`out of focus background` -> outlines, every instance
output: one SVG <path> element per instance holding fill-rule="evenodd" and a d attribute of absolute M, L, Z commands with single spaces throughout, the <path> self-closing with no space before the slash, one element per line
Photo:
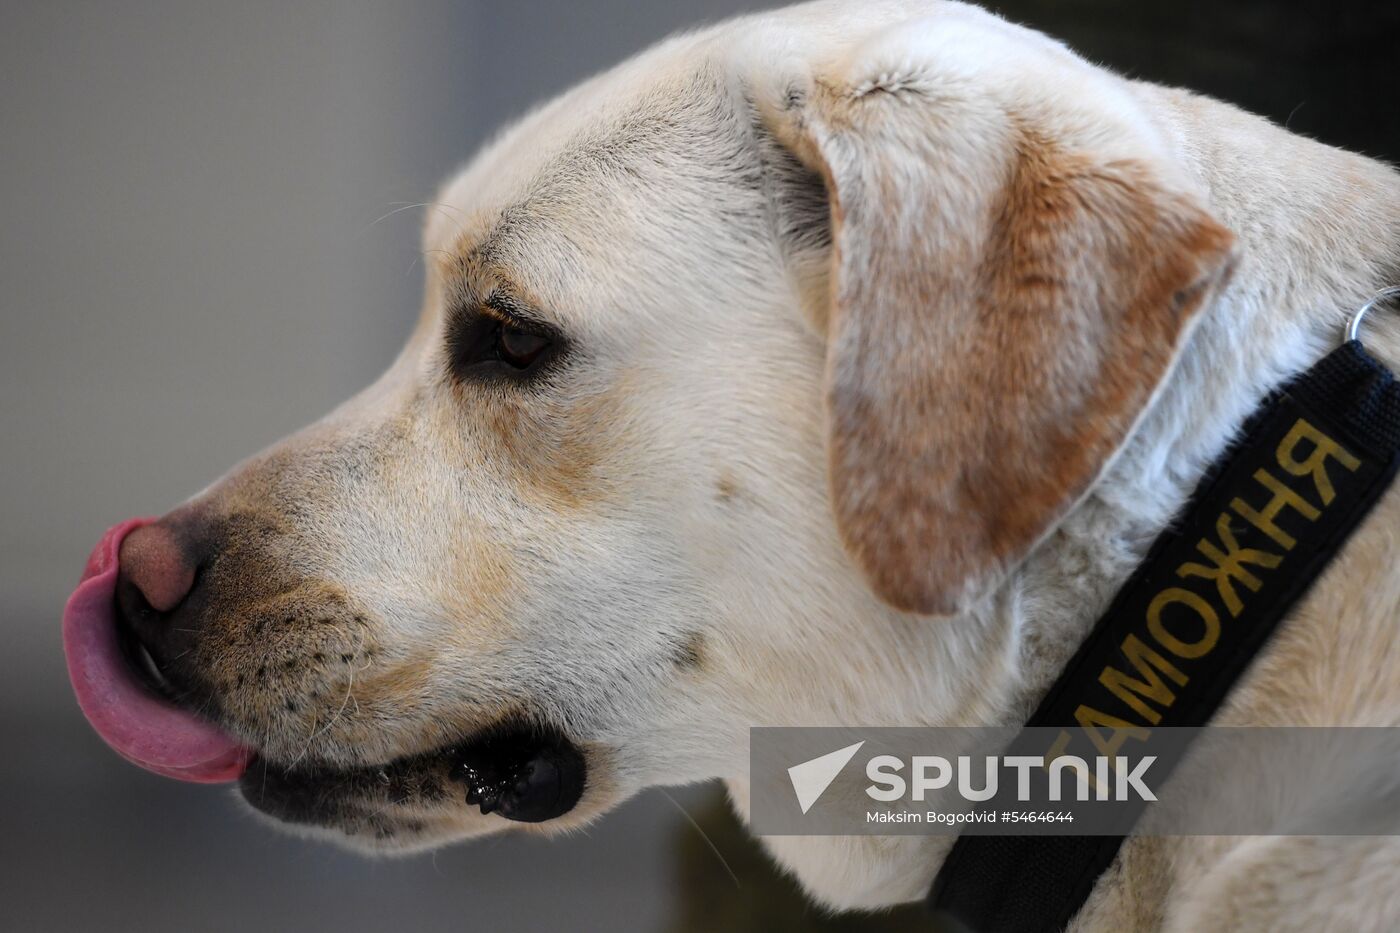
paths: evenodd
<path fill-rule="evenodd" d="M 587 833 L 552 842 L 510 837 L 401 861 L 375 862 L 273 833 L 244 813 L 230 792 L 167 782 L 119 762 L 85 726 L 68 691 L 59 641 L 59 610 L 98 534 L 124 516 L 164 512 L 246 455 L 328 410 L 387 365 L 414 322 L 420 296 L 417 204 L 512 115 L 673 31 L 765 5 L 735 0 L 596 0 L 279 2 L 4 0 L 0 7 L 0 621 L 0 929 L 21 931 L 364 930 L 901 930 L 926 928 L 914 909 L 878 918 L 824 919 L 773 873 L 709 787 L 647 793 Z M 1018 0 L 993 5 L 1007 16 L 1056 33 L 1090 57 L 1135 76 L 1191 86 L 1234 101 L 1323 140 L 1391 159 L 1400 158 L 1400 4 L 1389 2 Z"/>

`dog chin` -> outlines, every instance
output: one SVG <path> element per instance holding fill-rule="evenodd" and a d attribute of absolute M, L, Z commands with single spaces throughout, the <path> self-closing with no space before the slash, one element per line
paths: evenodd
<path fill-rule="evenodd" d="M 289 822 L 266 812 L 251 803 L 245 794 L 239 793 L 243 808 L 259 823 L 285 835 L 318 843 L 326 843 L 360 856 L 383 858 L 407 857 L 444 847 L 448 845 L 494 834 L 509 828 L 501 824 L 491 825 L 479 818 L 474 822 L 470 813 L 460 814 L 458 820 L 442 817 L 435 820 L 385 818 L 371 830 L 355 822 L 315 824 Z M 465 826 L 461 824 L 473 822 L 479 825 Z"/>

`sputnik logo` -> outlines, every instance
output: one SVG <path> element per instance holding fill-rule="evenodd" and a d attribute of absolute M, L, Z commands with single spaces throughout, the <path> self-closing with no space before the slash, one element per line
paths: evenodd
<path fill-rule="evenodd" d="M 862 741 L 787 768 L 802 813 L 806 814 L 863 745 Z"/>

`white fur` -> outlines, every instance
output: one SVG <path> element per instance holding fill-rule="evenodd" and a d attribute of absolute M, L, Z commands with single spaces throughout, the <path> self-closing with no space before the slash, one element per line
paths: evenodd
<path fill-rule="evenodd" d="M 282 451 L 358 437 L 391 420 L 406 426 L 370 495 L 358 486 L 319 518 L 320 569 L 372 607 L 390 651 L 430 655 L 436 680 L 401 713 L 385 707 L 373 721 L 348 713 L 316 750 L 329 759 L 366 759 L 431 746 L 437 724 L 484 713 L 492 698 L 529 697 L 606 759 L 585 810 L 592 816 L 647 785 L 724 778 L 740 815 L 747 813 L 748 728 L 757 725 L 1013 724 L 1025 716 L 1106 603 L 1262 394 L 1336 345 L 1346 313 L 1396 274 L 1400 250 L 1400 181 L 1388 167 L 1302 139 L 1222 103 L 1121 78 L 1084 62 L 1053 41 L 960 3 L 816 2 L 675 38 L 564 95 L 509 130 L 444 190 L 428 217 L 424 248 L 430 268 L 424 322 L 392 371 L 372 389 Z M 966 91 L 1058 113 L 1057 133 L 1077 147 L 1150 159 L 1176 186 L 1196 192 L 1238 238 L 1240 263 L 1228 290 L 1206 311 L 1179 364 L 1105 476 L 1031 556 L 964 617 L 936 619 L 903 615 L 878 601 L 841 547 L 827 503 L 821 394 L 826 244 L 783 235 L 792 208 L 763 160 L 780 157 L 754 124 L 813 81 L 839 82 L 859 95 Z M 1077 923 L 1082 928 L 1380 928 L 1400 922 L 1395 876 L 1400 846 L 1391 839 L 1279 840 L 1132 841 Z M 532 499 L 530 475 L 496 460 L 481 414 L 494 403 L 442 388 L 442 331 L 457 261 L 506 217 L 516 222 L 493 254 L 580 349 L 579 362 L 534 407 L 543 419 L 567 419 L 593 401 L 599 495 L 574 509 Z M 1400 501 L 1389 495 L 1272 646 L 1229 703 L 1228 722 L 1398 723 L 1397 618 L 1400 596 L 1393 527 Z M 946 838 L 767 839 L 769 850 L 820 902 L 840 908 L 873 908 L 923 897 L 947 849 Z M 470 583 L 451 581 L 463 552 L 507 555 L 509 580 L 480 605 Z M 678 672 L 664 660 L 672 643 L 702 634 L 702 668 Z M 1400 335 L 1388 320 L 1366 334 L 1382 358 L 1400 363 Z M 481 819 L 447 827 L 441 839 L 501 828 Z M 1331 648 L 1342 632 L 1368 647 L 1340 658 Z M 1348 692 L 1338 678 L 1375 688 Z"/>

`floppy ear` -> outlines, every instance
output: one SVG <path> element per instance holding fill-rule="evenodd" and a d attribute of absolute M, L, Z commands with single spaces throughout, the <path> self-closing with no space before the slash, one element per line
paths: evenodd
<path fill-rule="evenodd" d="M 830 485 L 835 516 L 845 544 L 879 596 L 902 610 L 955 613 L 1026 555 L 1088 490 L 1131 431 L 1171 367 L 1194 317 L 1229 271 L 1232 236 L 1183 191 L 1174 190 L 1130 144 L 1105 157 L 1091 126 L 1073 143 L 1052 119 L 1015 112 L 985 96 L 915 86 L 887 74 L 859 85 L 817 81 L 804 92 L 789 92 L 775 130 L 782 141 L 826 180 L 833 238 L 826 377 Z"/>

